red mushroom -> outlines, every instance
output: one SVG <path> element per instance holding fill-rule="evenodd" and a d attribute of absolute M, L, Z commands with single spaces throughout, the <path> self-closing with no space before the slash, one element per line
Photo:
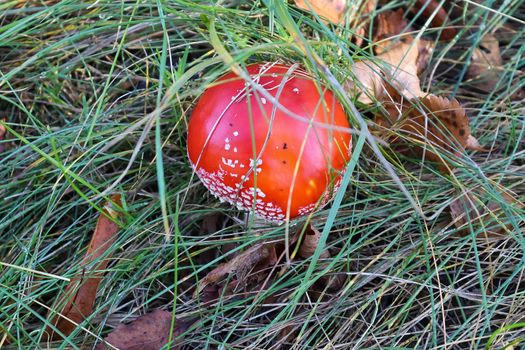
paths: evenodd
<path fill-rule="evenodd" d="M 253 210 L 258 217 L 281 224 L 285 219 L 307 214 L 326 203 L 340 183 L 342 172 L 351 154 L 351 135 L 348 131 L 349 125 L 343 109 L 332 92 L 319 85 L 303 70 L 278 63 L 251 64 L 247 70 L 253 81 L 268 93 L 255 89 L 234 73 L 225 74 L 203 93 L 193 111 L 188 128 L 188 155 L 195 172 L 212 194 L 244 210 Z"/>

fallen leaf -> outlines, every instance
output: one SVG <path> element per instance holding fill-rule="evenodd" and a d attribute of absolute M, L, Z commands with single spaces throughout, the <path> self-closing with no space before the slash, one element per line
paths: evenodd
<path fill-rule="evenodd" d="M 358 61 L 353 64 L 350 70 L 350 79 L 348 79 L 345 85 L 345 91 L 351 96 L 357 97 L 357 101 L 358 101 L 364 104 L 371 104 L 383 96 L 383 91 L 385 90 L 382 71 L 374 61 L 370 60 L 361 60 L 363 61 Z"/>
<path fill-rule="evenodd" d="M 311 12 L 312 11 L 322 18 L 324 18 L 335 24 L 339 24 L 343 21 L 346 8 L 346 0 L 295 0 L 295 3 L 298 8 Z"/>
<path fill-rule="evenodd" d="M 420 81 L 418 76 L 417 63 L 419 55 L 419 45 L 421 41 L 415 39 L 413 42 L 401 43 L 397 45 L 377 57 L 384 62 L 383 72 L 385 73 L 385 79 L 399 91 L 403 95 L 408 98 L 421 97 L 427 95 L 420 89 Z"/>
<path fill-rule="evenodd" d="M 66 336 L 72 333 L 74 329 L 92 313 L 98 287 L 103 275 L 103 270 L 107 267 L 109 260 L 107 256 L 101 260 L 100 259 L 112 245 L 116 239 L 116 235 L 119 230 L 119 226 L 109 218 L 117 219 L 120 215 L 112 206 L 112 202 L 104 205 L 104 214 L 100 214 L 97 224 L 85 256 L 81 263 L 82 269 L 82 274 L 71 279 L 63 293 L 59 296 L 58 300 L 67 300 L 66 304 L 59 313 L 52 312 L 49 316 L 51 318 L 50 323 L 57 328 L 59 332 Z M 49 339 L 59 339 L 63 337 L 49 326 L 45 329 Z M 111 197 L 111 201 L 121 207 L 121 199 L 120 195 L 115 195 Z"/>
<path fill-rule="evenodd" d="M 104 338 L 104 342 L 97 345 L 95 350 L 109 350 L 115 348 L 121 350 L 156 350 L 160 349 L 168 342 L 170 335 L 170 331 L 172 331 L 172 341 L 170 349 L 180 349 L 177 345 L 177 338 L 196 322 L 196 319 L 172 319 L 172 313 L 164 310 L 156 310 L 152 312 L 141 316 L 128 324 L 121 325 Z"/>
<path fill-rule="evenodd" d="M 203 287 L 199 295 L 199 301 L 203 303 L 208 303 L 213 302 L 219 299 L 222 293 L 222 287 L 216 284 L 208 284 Z"/>
<path fill-rule="evenodd" d="M 440 170 L 445 172 L 449 170 L 448 163 L 440 154 L 446 151 L 458 155 L 470 144 L 476 139 L 472 137 L 466 113 L 457 100 L 431 95 L 406 101 L 397 95 L 389 102 L 384 102 L 385 112 L 377 116 L 375 120 L 385 137 L 395 150 L 403 154 L 420 156 L 437 163 Z M 394 95 L 396 90 L 390 89 L 390 95 Z"/>
<path fill-rule="evenodd" d="M 454 224 L 462 235 L 466 235 L 470 233 L 469 221 L 475 231 L 480 231 L 480 235 L 487 238 L 500 238 L 505 237 L 508 231 L 512 231 L 513 227 L 511 223 L 505 223 L 500 220 L 504 220 L 504 214 L 500 204 L 495 199 L 488 199 L 486 191 L 482 190 L 479 195 L 471 191 L 464 192 L 449 205 L 451 215 Z M 513 205 L 518 208 L 523 208 L 524 204 L 520 202 L 512 195 L 509 192 L 501 191 L 501 195 L 506 203 Z"/>
<path fill-rule="evenodd" d="M 448 14 L 442 6 L 443 2 L 439 0 L 416 0 L 415 6 L 412 6 L 410 10 L 414 13 L 418 13 L 422 11 L 422 18 L 426 20 L 431 18 L 431 27 L 436 28 L 441 28 L 439 39 L 441 40 L 448 41 L 453 39 L 457 32 L 454 28 L 446 26 L 449 19 Z"/>
<path fill-rule="evenodd" d="M 312 224 L 309 224 L 305 232 L 301 243 L 298 252 L 299 256 L 303 258 L 307 258 L 311 257 L 314 253 L 318 245 L 321 236 L 321 232 L 315 228 Z M 321 253 L 320 258 L 325 259 L 330 257 L 328 250 L 325 250 Z"/>
<path fill-rule="evenodd" d="M 492 34 L 486 34 L 482 39 L 478 47 L 474 49 L 471 62 L 468 68 L 467 77 L 468 78 L 473 80 L 472 84 L 476 87 L 486 92 L 493 91 L 500 79 L 500 75 L 503 73 L 502 60 L 498 40 Z"/>
<path fill-rule="evenodd" d="M 346 91 L 353 96 L 357 96 L 358 101 L 365 104 L 370 104 L 376 101 L 382 102 L 388 96 L 387 85 L 391 85 L 404 96 L 408 98 L 413 98 L 422 97 L 426 95 L 421 89 L 418 74 L 425 66 L 429 57 L 433 46 L 429 41 L 415 39 L 405 42 L 401 42 L 381 54 L 377 56 L 375 60 L 370 59 L 356 62 L 351 68 L 352 75 L 345 85 Z"/>
<path fill-rule="evenodd" d="M 418 75 L 422 73 L 427 66 L 433 53 L 434 48 L 435 46 L 434 42 L 427 40 L 420 40 L 418 44 L 418 56 L 416 60 L 416 70 Z"/>
<path fill-rule="evenodd" d="M 263 290 L 268 282 L 279 261 L 284 258 L 285 252 L 285 246 L 284 242 L 277 241 L 275 242 L 265 242 L 254 245 L 243 252 L 235 256 L 229 261 L 220 265 L 208 273 L 204 278 L 200 280 L 195 291 L 195 296 L 200 295 L 199 301 L 206 303 L 217 299 L 221 296 L 228 296 L 243 297 L 253 293 L 254 290 Z M 293 250 L 299 235 L 296 233 L 290 235 L 289 245 L 291 250 Z M 227 279 L 228 283 L 222 283 L 227 276 L 231 277 Z M 284 273 L 282 269 L 277 275 Z"/>
<path fill-rule="evenodd" d="M 375 24 L 375 31 L 373 36 L 374 46 L 374 52 L 377 54 L 382 54 L 388 50 L 389 46 L 393 44 L 393 40 L 397 38 L 402 39 L 398 37 L 401 33 L 410 31 L 407 21 L 404 16 L 404 12 L 401 8 L 396 11 L 386 11 L 381 13 L 376 17 Z M 407 41 L 407 37 L 403 38 Z"/>
<path fill-rule="evenodd" d="M 204 278 L 199 281 L 196 293 L 200 294 L 208 285 L 215 284 L 222 280 L 226 275 L 235 274 L 237 280 L 242 282 L 250 270 L 254 269 L 258 264 L 263 263 L 266 265 L 272 265 L 276 263 L 277 257 L 275 250 L 275 243 L 260 243 L 249 248 L 229 261 L 220 265 L 208 273 Z"/>
<path fill-rule="evenodd" d="M 380 18 L 376 34 L 387 39 L 388 45 L 383 46 L 379 45 L 380 54 L 376 57 L 380 62 L 376 66 L 372 60 L 363 60 L 353 65 L 351 70 L 354 77 L 347 82 L 346 89 L 351 95 L 357 96 L 357 100 L 366 104 L 377 102 L 383 105 L 384 114 L 377 114 L 375 120 L 384 135 L 399 153 L 421 156 L 437 164 L 440 170 L 446 172 L 450 171 L 448 164 L 440 154 L 444 151 L 457 155 L 465 149 L 484 150 L 471 134 L 468 119 L 464 110 L 457 101 L 424 93 L 421 89 L 418 75 L 427 65 L 434 47 L 433 42 L 409 38 L 396 44 L 390 44 L 388 38 L 399 33 L 406 25 L 402 17 L 402 12 L 398 11 L 391 15 L 393 23 L 388 23 L 388 16 Z"/>

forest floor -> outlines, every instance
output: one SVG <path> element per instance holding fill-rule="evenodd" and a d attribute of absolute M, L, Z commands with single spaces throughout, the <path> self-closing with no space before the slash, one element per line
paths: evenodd
<path fill-rule="evenodd" d="M 447 26 L 456 30 L 453 38 L 439 41 L 440 28 L 432 28 L 429 14 L 412 1 L 391 1 L 366 13 L 347 9 L 344 24 L 329 24 L 289 1 L 140 1 L 8 0 L 0 3 L 0 349 L 91 348 L 152 349 L 164 345 L 185 349 L 512 349 L 525 348 L 525 222 L 525 6 L 522 0 L 446 1 Z M 276 61 L 299 64 L 339 96 L 354 132 L 354 150 L 345 179 L 334 200 L 310 217 L 299 218 L 283 225 L 263 224 L 209 194 L 192 169 L 187 156 L 187 128 L 193 106 L 208 85 L 236 64 Z M 362 131 L 377 128 L 377 104 L 366 104 L 342 90 L 355 62 L 374 56 L 373 22 L 380 13 L 400 9 L 412 35 L 429 40 L 434 48 L 419 75 L 422 91 L 458 100 L 469 119 L 471 133 L 479 142 L 480 148 L 449 154 L 445 173 L 425 158 L 402 154 L 384 138 L 373 147 Z M 312 230 L 320 248 L 300 258 L 293 234 L 304 227 Z M 89 310 L 67 331 L 54 321 L 71 303 Z M 89 258 L 89 243 L 95 232 L 114 235 L 97 239 L 104 249 L 96 258 Z M 87 281 L 91 289 L 71 296 L 72 282 Z M 138 319 L 135 329 L 121 327 Z M 137 328 L 149 337 L 145 340 L 137 336 Z M 367 24 L 360 32 L 355 23 Z"/>

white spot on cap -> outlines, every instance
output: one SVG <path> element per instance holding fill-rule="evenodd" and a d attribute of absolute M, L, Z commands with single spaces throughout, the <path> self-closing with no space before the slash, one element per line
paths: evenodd
<path fill-rule="evenodd" d="M 252 168 L 253 168 L 255 164 L 254 165 L 254 160 L 250 158 L 250 162 L 249 166 Z M 257 164 L 256 164 L 257 166 L 262 165 L 263 162 L 262 159 L 257 159 Z"/>
<path fill-rule="evenodd" d="M 226 143 L 224 147 L 226 149 L 224 150 L 229 150 L 230 148 L 230 144 L 228 143 Z"/>
<path fill-rule="evenodd" d="M 305 206 L 300 207 L 298 210 L 298 214 L 302 216 L 302 215 L 306 215 L 312 212 L 316 207 L 316 203 L 312 203 Z"/>
<path fill-rule="evenodd" d="M 294 87 L 292 91 L 297 94 L 299 93 L 299 90 L 296 86 L 295 89 Z"/>
<path fill-rule="evenodd" d="M 238 136 L 239 135 L 238 131 L 234 131 L 233 134 L 233 136 Z"/>
<path fill-rule="evenodd" d="M 248 189 L 254 193 L 254 192 L 256 193 L 258 197 L 262 198 L 266 197 L 266 194 L 259 188 L 255 188 L 252 187 Z"/>
<path fill-rule="evenodd" d="M 238 183 L 234 185 L 235 188 L 229 186 L 218 176 L 220 172 L 207 172 L 204 168 L 200 168 L 196 170 L 198 176 L 211 193 L 222 202 L 224 201 L 236 206 L 241 210 L 252 211 L 259 217 L 279 224 L 283 223 L 286 217 L 283 209 L 279 206 L 272 202 L 260 188 L 244 188 L 242 184 Z M 305 207 L 301 211 L 307 211 L 310 207 Z M 228 173 L 233 176 L 238 174 Z M 228 163 L 227 158 L 224 162 Z"/>
<path fill-rule="evenodd" d="M 235 146 L 233 150 L 236 154 L 238 151 L 237 146 L 236 148 Z"/>
<path fill-rule="evenodd" d="M 266 98 L 262 97 L 264 98 L 261 98 L 261 100 L 262 104 L 266 104 L 267 101 Z"/>
<path fill-rule="evenodd" d="M 222 163 L 234 169 L 239 162 L 238 160 L 227 159 L 223 157 L 222 158 Z"/>

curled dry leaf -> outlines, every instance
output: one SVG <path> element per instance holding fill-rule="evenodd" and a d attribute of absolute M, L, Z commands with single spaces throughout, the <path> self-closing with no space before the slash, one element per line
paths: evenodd
<path fill-rule="evenodd" d="M 486 34 L 482 39 L 478 47 L 474 49 L 471 62 L 468 68 L 467 74 L 467 78 L 474 80 L 472 84 L 481 90 L 488 92 L 493 90 L 500 79 L 500 75 L 503 71 L 502 64 L 502 59 L 499 46 L 499 43 L 496 37 L 490 34 Z"/>
<path fill-rule="evenodd" d="M 110 202 L 104 206 L 104 214 L 100 215 L 94 232 L 85 256 L 81 263 L 82 269 L 82 273 L 71 280 L 64 291 L 57 300 L 66 301 L 65 305 L 59 313 L 53 313 L 49 315 L 51 324 L 57 328 L 59 332 L 67 336 L 72 333 L 79 323 L 83 322 L 92 312 L 99 284 L 103 275 L 103 270 L 108 266 L 109 258 L 105 252 L 113 245 L 120 227 L 108 217 L 115 219 L 121 216 L 114 208 Z M 50 339 L 60 339 L 61 335 L 48 326 L 45 332 Z M 121 195 L 115 195 L 111 197 L 112 202 L 121 207 Z M 100 259 L 104 255 L 106 255 L 104 259 Z"/>
<path fill-rule="evenodd" d="M 480 196 L 471 192 L 464 192 L 449 205 L 452 219 L 454 224 L 462 235 L 467 235 L 470 231 L 469 223 L 471 224 L 475 232 L 480 232 L 479 237 L 492 238 L 501 238 L 506 236 L 508 232 L 513 230 L 512 224 L 507 221 L 505 215 L 499 202 L 493 199 L 486 200 L 490 197 L 482 190 Z M 524 204 L 517 200 L 514 196 L 507 192 L 502 191 L 501 194 L 505 202 L 518 208 L 524 208 Z"/>
<path fill-rule="evenodd" d="M 324 18 L 335 24 L 339 24 L 343 21 L 346 8 L 346 0 L 295 0 L 295 3 L 298 8 L 308 11 L 312 11 L 322 18 Z"/>
<path fill-rule="evenodd" d="M 352 77 L 346 84 L 346 91 L 354 96 L 358 96 L 357 100 L 365 104 L 370 104 L 376 101 L 382 101 L 389 96 L 385 86 L 391 85 L 404 96 L 410 98 L 422 97 L 426 95 L 421 89 L 418 74 L 425 66 L 432 50 L 432 44 L 424 40 L 410 40 L 407 42 L 402 42 L 394 46 L 389 50 L 377 56 L 377 63 L 373 60 L 365 60 L 356 62 L 351 68 Z"/>
<path fill-rule="evenodd" d="M 208 273 L 201 281 L 200 279 L 196 292 L 197 294 L 201 293 L 208 285 L 215 284 L 222 280 L 226 275 L 235 274 L 237 280 L 242 283 L 249 271 L 262 264 L 269 266 L 273 265 L 277 262 L 277 257 L 274 243 L 260 243 L 249 248 L 229 261 L 220 265 L 216 268 Z"/>
<path fill-rule="evenodd" d="M 311 257 L 314 253 L 318 245 L 321 236 L 321 232 L 315 228 L 311 223 L 306 229 L 303 239 L 299 248 L 298 253 L 300 257 L 305 258 Z M 321 253 L 320 258 L 329 258 L 330 254 L 327 249 Z"/>
<path fill-rule="evenodd" d="M 156 310 L 152 312 L 139 317 L 130 323 L 125 325 L 120 325 L 112 332 L 104 338 L 104 342 L 97 345 L 95 350 L 107 350 L 115 348 L 121 350 L 158 350 L 168 343 L 171 329 L 172 331 L 172 341 L 170 349 L 180 349 L 177 346 L 177 338 L 187 330 L 197 320 L 193 319 L 178 319 L 172 320 L 172 313 L 164 310 Z"/>
<path fill-rule="evenodd" d="M 444 151 L 458 155 L 468 146 L 477 141 L 470 133 L 470 129 L 466 113 L 457 100 L 449 100 L 443 97 L 431 95 L 409 101 L 398 103 L 402 99 L 398 94 L 391 101 L 384 104 L 386 112 L 382 115 L 377 115 L 375 120 L 388 140 L 399 153 L 420 156 L 437 163 L 440 170 L 445 171 L 449 169 L 446 162 L 440 154 Z M 391 95 L 395 95 L 395 90 L 389 89 Z"/>

